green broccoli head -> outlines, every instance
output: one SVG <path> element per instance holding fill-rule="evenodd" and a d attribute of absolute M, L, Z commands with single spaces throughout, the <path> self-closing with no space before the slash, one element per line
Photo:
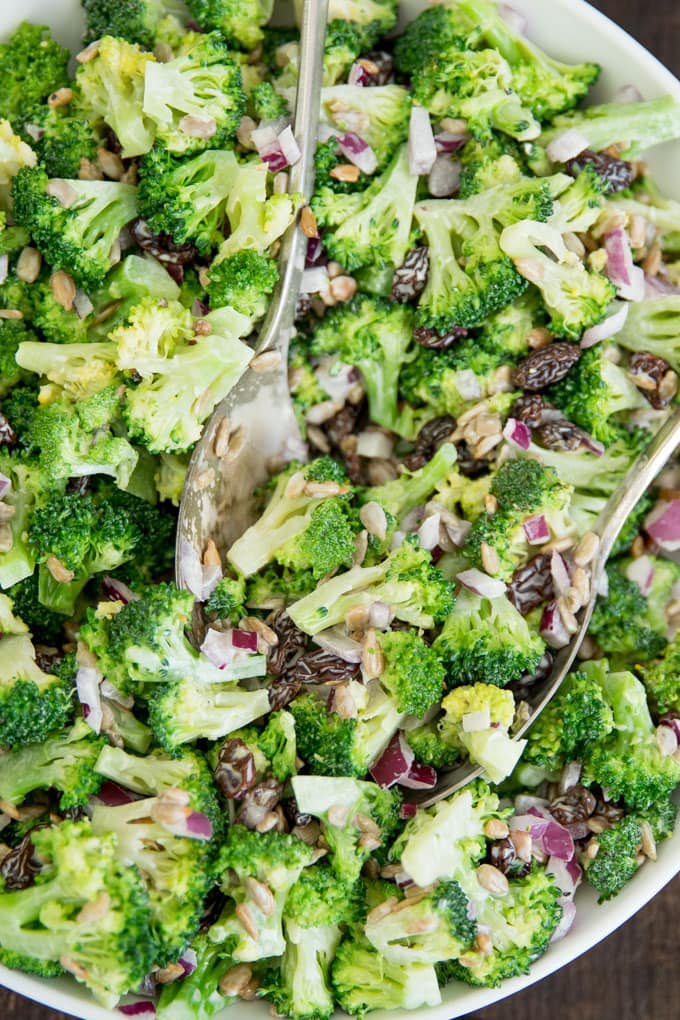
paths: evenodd
<path fill-rule="evenodd" d="M 93 41 L 109 35 L 136 44 L 145 49 L 153 49 L 163 26 L 164 19 L 172 18 L 180 29 L 187 11 L 181 0 L 134 0 L 123 7 L 114 0 L 84 0 L 82 4 L 86 19 L 85 41 Z"/>
<path fill-rule="evenodd" d="M 442 704 L 445 714 L 438 724 L 442 739 L 467 754 L 471 762 L 481 765 L 492 782 L 499 783 L 513 771 L 525 747 L 526 741 L 512 739 L 509 732 L 514 720 L 515 710 L 514 698 L 511 692 L 502 690 L 492 684 L 479 682 L 472 685 L 457 687 L 444 698 Z"/>
<path fill-rule="evenodd" d="M 207 291 L 209 301 L 212 308 L 229 306 L 254 320 L 262 318 L 266 312 L 270 297 L 279 279 L 279 272 L 275 260 L 254 250 L 244 249 L 212 267 L 208 270 L 209 280 Z"/>
<path fill-rule="evenodd" d="M 397 40 L 394 51 L 396 66 L 401 73 L 412 75 L 437 60 L 443 53 L 464 48 L 463 43 L 473 41 L 475 34 L 475 23 L 468 20 L 463 14 L 460 6 L 446 5 L 442 4 L 425 9 L 407 25 L 403 33 Z"/>
<path fill-rule="evenodd" d="M 196 954 L 196 966 L 194 970 L 179 980 L 161 986 L 157 1009 L 159 1015 L 171 1020 L 179 1020 L 183 1017 L 193 1016 L 198 1020 L 207 1020 L 225 1007 L 237 1001 L 237 997 L 224 994 L 221 989 L 222 978 L 235 964 L 232 952 L 237 940 L 233 935 L 223 943 L 212 940 L 211 929 L 199 933 L 192 941 L 191 946 Z"/>
<path fill-rule="evenodd" d="M 616 145 L 622 158 L 630 160 L 651 147 L 677 138 L 680 131 L 680 106 L 674 98 L 669 95 L 650 100 L 626 105 L 615 103 L 591 106 L 584 110 L 558 116 L 542 133 L 539 140 L 541 146 L 547 147 L 553 139 L 569 130 L 576 130 L 583 139 L 584 148 L 598 152 L 606 150 L 609 146 Z"/>
<path fill-rule="evenodd" d="M 248 96 L 249 111 L 256 121 L 272 121 L 284 117 L 288 118 L 290 114 L 288 103 L 284 97 L 278 94 L 270 81 L 262 81 L 253 86 Z"/>
<path fill-rule="evenodd" d="M 0 742 L 3 747 L 18 747 L 46 740 L 49 734 L 64 727 L 72 716 L 74 695 L 73 678 L 75 670 L 71 669 L 71 661 L 68 656 L 55 674 L 43 672 L 35 661 L 35 649 L 27 633 L 5 633 L 2 639 L 3 647 L 3 661 L 0 665 Z"/>
<path fill-rule="evenodd" d="M 53 40 L 47 27 L 28 23 L 24 20 L 6 42 L 0 45 L 0 71 L 3 83 L 2 97 L 0 101 L 0 117 L 13 121 L 15 129 L 23 131 L 25 121 L 31 119 L 33 109 L 43 103 L 51 93 L 68 84 L 67 66 L 70 56 L 69 51 Z"/>
<path fill-rule="evenodd" d="M 444 683 L 444 668 L 437 652 L 423 641 L 414 630 L 390 631 L 379 636 L 378 643 L 386 664 L 379 680 L 393 698 L 399 711 L 422 718 L 430 708 L 441 700 Z"/>
<path fill-rule="evenodd" d="M 285 908 L 285 916 L 303 927 L 314 928 L 342 924 L 352 924 L 361 920 L 364 910 L 363 884 L 360 880 L 352 882 L 339 876 L 326 861 L 322 861 L 304 869 L 300 876 L 289 892 Z"/>
<path fill-rule="evenodd" d="M 596 603 L 590 626 L 590 633 L 605 653 L 634 658 L 651 659 L 660 654 L 666 645 L 666 624 L 664 611 L 654 613 L 655 605 L 643 596 L 637 583 L 628 579 L 625 573 L 626 560 L 607 564 L 608 593 Z M 666 602 L 670 596 L 670 592 L 666 590 Z"/>
<path fill-rule="evenodd" d="M 408 91 L 403 86 L 392 84 L 368 88 L 352 85 L 338 85 L 322 90 L 321 116 L 325 121 L 341 132 L 359 132 L 362 138 L 372 148 L 377 161 L 377 168 L 382 169 L 392 158 L 397 148 L 405 142 L 408 136 L 411 101 Z"/>
<path fill-rule="evenodd" d="M 33 144 L 38 157 L 49 178 L 73 179 L 78 177 L 83 161 L 88 161 L 96 165 L 98 156 L 98 148 L 105 145 L 99 126 L 91 123 L 79 94 L 76 89 L 74 97 L 67 105 L 59 107 L 43 106 L 33 117 L 40 135 Z"/>
<path fill-rule="evenodd" d="M 472 948 L 477 932 L 477 925 L 470 915 L 468 898 L 456 881 L 438 882 L 432 891 L 411 905 L 407 901 L 404 907 L 373 920 L 370 913 L 367 919 L 365 934 L 369 942 L 391 963 L 438 963 L 458 957 Z"/>
<path fill-rule="evenodd" d="M 255 48 L 263 39 L 263 27 L 270 18 L 273 8 L 273 0 L 189 0 L 187 5 L 192 15 L 203 29 L 220 32 L 230 44 L 247 50 Z"/>
<path fill-rule="evenodd" d="M 417 1009 L 424 1006 L 437 1005 L 442 1001 L 434 965 L 411 963 L 391 964 L 365 939 L 355 941 L 348 939 L 340 943 L 332 968 L 332 982 L 336 999 L 344 1011 L 352 1015 L 361 1015 L 376 1009 Z"/>
<path fill-rule="evenodd" d="M 240 575 L 235 578 L 225 577 L 220 580 L 205 604 L 205 611 L 210 614 L 214 614 L 218 619 L 227 620 L 235 627 L 247 613 L 245 605 L 246 591 L 244 578 Z"/>
<path fill-rule="evenodd" d="M 37 572 L 27 577 L 8 588 L 7 594 L 13 604 L 15 613 L 26 625 L 37 643 L 60 646 L 63 642 L 63 634 L 64 616 L 49 609 L 40 602 L 38 590 L 38 576 Z"/>
<path fill-rule="evenodd" d="M 0 323 L 0 399 L 6 396 L 10 390 L 30 380 L 30 373 L 17 364 L 16 355 L 20 345 L 24 342 L 37 339 L 35 334 L 23 319 L 2 319 Z"/>
<path fill-rule="evenodd" d="M 595 858 L 589 858 L 585 871 L 587 879 L 597 892 L 599 902 L 603 902 L 615 896 L 638 870 L 639 866 L 638 861 L 642 837 L 639 819 L 634 815 L 627 815 L 613 826 L 600 834 L 597 839 L 598 850 Z"/>
<path fill-rule="evenodd" d="M 648 699 L 653 710 L 658 717 L 668 712 L 675 712 L 680 711 L 680 640 L 677 635 L 663 651 L 660 657 L 649 663 L 636 667 L 646 687 Z M 20 613 L 20 605 L 15 606 Z"/>
<path fill-rule="evenodd" d="M 173 753 L 187 743 L 193 743 L 201 739 L 217 740 L 267 714 L 270 708 L 267 689 L 248 691 L 234 684 L 215 682 L 211 684 L 190 675 L 184 678 L 171 679 L 166 683 L 156 685 L 149 699 L 149 722 L 155 738 L 164 749 Z"/>
<path fill-rule="evenodd" d="M 460 750 L 443 739 L 436 721 L 432 721 L 416 728 L 408 730 L 404 735 L 418 762 L 431 766 L 437 770 L 446 770 L 454 767 L 460 759 Z"/>

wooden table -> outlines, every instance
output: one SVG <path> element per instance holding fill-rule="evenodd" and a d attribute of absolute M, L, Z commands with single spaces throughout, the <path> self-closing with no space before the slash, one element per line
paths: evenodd
<path fill-rule="evenodd" d="M 680 966 L 677 937 L 680 913 L 680 880 L 679 876 L 626 926 L 595 949 L 560 972 L 507 1001 L 470 1016 L 468 1020 L 680 1020 Z M 680 0 L 590 0 L 595 5 L 624 27 L 680 76 Z M 65 1016 L 0 988 L 0 1020 L 68 1020 Z"/>

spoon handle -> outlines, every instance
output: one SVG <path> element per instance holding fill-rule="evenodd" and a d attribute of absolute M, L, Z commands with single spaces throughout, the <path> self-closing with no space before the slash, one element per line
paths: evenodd
<path fill-rule="evenodd" d="M 289 191 L 302 195 L 305 204 L 310 200 L 314 185 L 314 163 L 319 121 L 325 35 L 328 11 L 328 0 L 304 0 L 302 15 L 298 81 L 294 122 L 294 132 L 301 154 L 300 159 L 291 167 L 289 175 Z M 286 359 L 290 338 L 293 331 L 296 306 L 304 271 L 307 240 L 299 225 L 293 225 L 283 239 L 279 262 L 281 278 L 260 334 L 256 351 L 277 350 Z"/>

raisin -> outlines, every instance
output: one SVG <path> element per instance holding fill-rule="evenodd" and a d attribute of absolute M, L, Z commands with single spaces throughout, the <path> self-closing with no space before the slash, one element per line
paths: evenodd
<path fill-rule="evenodd" d="M 391 53 L 381 50 L 367 52 L 364 59 L 376 65 L 377 71 L 373 72 L 368 72 L 368 76 L 364 87 L 381 86 L 389 84 L 393 81 L 394 75 L 394 62 Z"/>
<path fill-rule="evenodd" d="M 283 793 L 283 783 L 272 777 L 258 784 L 246 792 L 235 820 L 237 824 L 241 824 L 251 829 L 255 829 L 277 805 Z"/>
<path fill-rule="evenodd" d="M 424 327 L 417 327 L 414 331 L 414 339 L 423 346 L 430 349 L 439 350 L 447 349 L 451 346 L 459 339 L 467 335 L 467 330 L 457 327 L 455 327 L 444 335 L 439 335 L 435 330 Z"/>
<path fill-rule="evenodd" d="M 302 684 L 335 684 L 345 681 L 354 677 L 359 673 L 360 667 L 359 663 L 351 663 L 322 649 L 306 653 L 298 660 L 292 672 L 292 678 Z"/>
<path fill-rule="evenodd" d="M 281 802 L 281 806 L 288 821 L 291 829 L 297 826 L 304 826 L 309 824 L 313 820 L 310 814 L 300 812 L 297 802 L 295 797 L 289 797 Z"/>
<path fill-rule="evenodd" d="M 339 447 L 343 439 L 354 433 L 359 418 L 363 410 L 362 404 L 356 405 L 348 403 L 322 426 L 325 433 L 331 444 L 335 447 Z"/>
<path fill-rule="evenodd" d="M 555 342 L 533 352 L 521 361 L 514 371 L 514 380 L 516 385 L 523 390 L 531 392 L 538 392 L 563 379 L 580 358 L 581 352 L 579 346 L 565 342 Z"/>
<path fill-rule="evenodd" d="M 227 800 L 239 798 L 256 784 L 256 773 L 254 756 L 244 741 L 237 737 L 227 740 L 219 750 L 217 764 L 214 773 L 215 782 Z"/>
<path fill-rule="evenodd" d="M 525 698 L 527 693 L 528 689 L 545 680 L 550 675 L 553 666 L 554 658 L 551 652 L 546 651 L 542 657 L 533 673 L 525 673 L 517 680 L 510 683 L 508 687 L 518 699 Z"/>
<path fill-rule="evenodd" d="M 556 821 L 563 825 L 585 821 L 593 815 L 597 805 L 597 800 L 594 794 L 584 786 L 577 784 L 570 789 L 564 794 L 552 801 L 550 805 L 550 811 Z"/>
<path fill-rule="evenodd" d="M 566 419 L 560 419 L 546 422 L 534 431 L 534 436 L 540 445 L 547 449 L 558 450 L 574 451 L 584 447 L 589 447 L 593 444 L 590 436 L 585 431 Z"/>
<path fill-rule="evenodd" d="M 75 494 L 80 496 L 84 496 L 89 492 L 91 484 L 91 476 L 78 476 L 69 479 L 66 490 L 68 494 Z"/>
<path fill-rule="evenodd" d="M 431 419 L 421 429 L 416 439 L 414 451 L 404 459 L 404 463 L 408 470 L 414 471 L 419 469 L 429 462 L 442 444 L 449 440 L 456 427 L 456 421 L 451 416 L 445 415 Z"/>
<path fill-rule="evenodd" d="M 279 638 L 279 644 L 271 651 L 268 663 L 269 673 L 276 677 L 288 671 L 306 648 L 307 638 L 305 634 L 297 628 L 285 610 L 280 610 L 269 624 Z"/>
<path fill-rule="evenodd" d="M 35 644 L 35 657 L 36 663 L 43 672 L 50 673 L 58 663 L 62 661 L 63 655 L 57 648 L 39 644 Z"/>
<path fill-rule="evenodd" d="M 17 434 L 5 416 L 0 413 L 0 446 L 14 447 L 18 440 Z"/>
<path fill-rule="evenodd" d="M 36 877 L 41 872 L 41 866 L 35 859 L 31 833 L 28 833 L 17 847 L 11 850 L 2 860 L 0 864 L 0 876 L 3 880 L 5 889 L 10 890 L 18 890 L 25 889 L 33 885 Z M 32 832 L 47 827 L 43 824 L 35 826 Z"/>
<path fill-rule="evenodd" d="M 492 841 L 487 847 L 487 861 L 504 874 L 513 878 L 525 877 L 531 870 L 531 862 L 524 862 L 517 855 L 511 840 L 507 838 Z"/>
<path fill-rule="evenodd" d="M 576 178 L 587 165 L 593 166 L 598 176 L 605 186 L 606 192 L 610 194 L 622 191 L 631 186 L 636 176 L 634 166 L 625 160 L 618 159 L 604 152 L 594 152 L 590 150 L 585 150 L 568 163 L 567 172 Z"/>
<path fill-rule="evenodd" d="M 633 382 L 644 394 L 654 409 L 661 410 L 667 407 L 677 394 L 678 386 L 678 377 L 667 361 L 660 357 L 647 352 L 636 352 L 631 356 L 629 364 L 629 373 Z"/>
<path fill-rule="evenodd" d="M 285 708 L 296 698 L 300 691 L 301 687 L 301 683 L 297 681 L 292 681 L 287 678 L 284 677 L 273 680 L 268 689 L 269 702 L 271 711 L 278 711 Z"/>
<path fill-rule="evenodd" d="M 534 609 L 553 598 L 554 590 L 551 569 L 551 556 L 547 554 L 539 554 L 515 571 L 508 587 L 508 598 L 519 612 L 525 616 Z"/>
<path fill-rule="evenodd" d="M 402 265 L 395 269 L 391 294 L 392 301 L 403 303 L 417 299 L 426 287 L 429 270 L 429 251 L 427 247 L 417 247 L 408 252 Z"/>
<path fill-rule="evenodd" d="M 550 405 L 546 402 L 542 396 L 536 393 L 527 393 L 518 398 L 513 405 L 510 412 L 510 416 L 524 423 L 532 428 L 536 428 L 541 425 L 545 411 L 550 409 Z"/>
<path fill-rule="evenodd" d="M 136 242 L 143 250 L 148 251 L 162 263 L 167 270 L 168 264 L 181 267 L 195 260 L 198 251 L 192 243 L 177 245 L 169 234 L 153 234 L 147 223 L 142 219 L 138 219 L 133 222 L 131 229 L 132 236 Z"/>

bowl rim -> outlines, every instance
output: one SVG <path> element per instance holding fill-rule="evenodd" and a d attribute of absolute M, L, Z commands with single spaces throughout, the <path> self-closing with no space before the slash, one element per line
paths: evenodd
<path fill-rule="evenodd" d="M 498 988 L 476 988 L 462 984 L 448 986 L 454 994 L 447 994 L 440 1005 L 413 1010 L 409 1015 L 427 1020 L 453 1020 L 503 1000 L 530 987 L 578 958 L 609 936 L 646 905 L 680 872 L 680 854 L 674 855 L 669 842 L 661 848 L 660 859 L 639 871 L 617 898 L 598 908 L 602 912 L 596 924 L 588 924 L 585 931 L 580 931 L 579 916 L 567 937 L 550 947 L 549 951 L 533 964 L 529 974 L 507 980 Z M 109 1020 L 120 1015 L 116 1009 L 108 1010 L 95 1002 L 88 991 L 68 977 L 47 979 L 12 970 L 0 964 L 0 985 L 42 1005 L 85 1020 Z M 655 91 L 672 95 L 680 101 L 680 81 L 655 55 L 623 28 L 585 0 L 551 0 L 550 7 L 564 12 L 587 30 L 589 26 L 609 34 L 630 57 L 632 67 L 646 71 L 653 79 Z M 581 888 L 577 902 L 595 904 L 596 897 L 593 889 Z M 539 0 L 513 0 L 513 6 L 521 12 L 524 6 Z M 380 1011 L 374 1017 L 394 1020 L 397 1014 Z M 267 1007 L 265 1002 L 250 1004 L 251 1012 Z M 50 20 L 48 11 L 41 10 L 41 19 Z M 604 58 L 601 64 L 606 71 L 607 63 Z M 680 789 L 675 799 L 680 800 Z"/>

